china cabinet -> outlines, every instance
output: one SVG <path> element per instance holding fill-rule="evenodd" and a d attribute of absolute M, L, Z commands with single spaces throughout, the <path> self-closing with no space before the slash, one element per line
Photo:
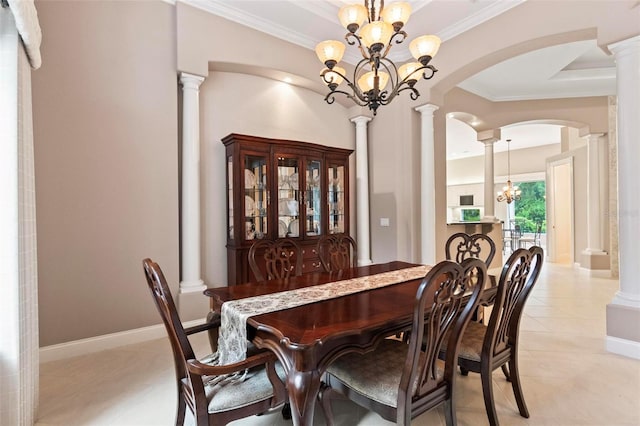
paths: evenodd
<path fill-rule="evenodd" d="M 319 270 L 321 266 L 316 250 L 317 239 L 324 234 L 349 233 L 349 156 L 353 150 L 329 147 L 311 143 L 235 134 L 231 134 L 222 139 L 226 152 L 227 235 L 228 281 L 232 285 L 254 280 L 247 258 L 249 249 L 256 240 L 267 239 L 292 238 L 303 248 L 303 274 Z"/>

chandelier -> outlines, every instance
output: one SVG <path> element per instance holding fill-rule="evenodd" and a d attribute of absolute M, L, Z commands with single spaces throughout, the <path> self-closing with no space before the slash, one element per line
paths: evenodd
<path fill-rule="evenodd" d="M 361 106 L 368 106 L 375 116 L 379 106 L 389 104 L 400 92 L 408 90 L 412 100 L 416 100 L 420 94 L 414 86 L 422 73 L 424 79 L 431 79 L 437 70 L 430 62 L 437 52 L 441 42 L 436 35 L 425 35 L 415 38 L 409 45 L 410 52 L 417 62 L 409 62 L 397 68 L 395 63 L 387 57 L 393 42 L 400 45 L 408 36 L 402 29 L 411 14 L 411 5 L 406 2 L 394 2 L 385 7 L 384 0 L 365 0 L 364 5 L 358 4 L 343 6 L 339 11 L 338 16 L 341 23 L 348 31 L 344 37 L 349 46 L 356 46 L 363 57 L 355 67 L 352 78 L 347 78 L 345 69 L 337 65 L 343 57 L 346 45 L 336 40 L 323 41 L 316 46 L 316 54 L 326 68 L 322 70 L 321 77 L 330 90 L 324 100 L 331 105 L 335 100 L 335 94 L 343 94 Z M 347 87 L 340 86 L 344 80 Z M 364 20 L 369 21 L 362 27 Z"/>
<path fill-rule="evenodd" d="M 521 199 L 521 191 L 518 186 L 513 186 L 510 177 L 510 144 L 511 139 L 507 139 L 508 157 L 508 176 L 507 185 L 503 187 L 503 190 L 497 194 L 497 201 L 499 202 L 506 201 L 509 205 L 512 201 Z"/>

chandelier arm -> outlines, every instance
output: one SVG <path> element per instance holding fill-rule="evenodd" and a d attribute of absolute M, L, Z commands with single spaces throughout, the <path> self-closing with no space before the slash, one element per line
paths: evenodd
<path fill-rule="evenodd" d="M 384 68 L 389 76 L 390 82 L 394 92 L 399 82 L 398 70 L 395 64 L 390 60 L 384 57 L 382 57 L 379 62 Z"/>
<path fill-rule="evenodd" d="M 349 93 L 341 90 L 335 90 L 328 93 L 325 97 L 325 101 L 329 104 L 331 104 L 335 102 L 335 94 L 342 94 L 344 95 L 360 106 L 367 106 L 366 102 L 361 100 Z"/>
<path fill-rule="evenodd" d="M 420 69 L 425 68 L 425 70 L 423 74 L 423 78 L 426 80 L 427 80 L 431 79 L 438 70 L 432 65 L 427 65 L 425 66 L 420 68 Z M 427 73 L 426 69 L 430 70 L 431 72 L 427 77 Z"/>
<path fill-rule="evenodd" d="M 395 32 L 390 39 L 389 44 L 389 48 L 396 37 L 397 36 L 401 36 L 401 39 L 395 41 L 396 44 L 400 44 L 408 37 L 407 33 L 403 30 L 398 30 L 400 31 Z"/>
<path fill-rule="evenodd" d="M 397 31 L 392 35 L 386 48 L 381 56 L 382 58 L 386 58 L 387 55 L 391 48 L 393 44 L 393 40 L 398 36 L 402 37 L 401 39 L 397 40 L 396 39 L 396 44 L 400 44 L 401 43 L 405 40 L 407 36 L 406 32 L 402 31 Z"/>
<path fill-rule="evenodd" d="M 398 87 L 402 87 L 397 92 L 398 95 L 401 91 L 410 90 L 410 96 L 412 100 L 416 100 L 420 95 L 419 91 L 415 88 L 410 86 L 411 85 L 406 84 L 405 87 L 400 86 Z"/>
<path fill-rule="evenodd" d="M 367 105 L 368 101 L 368 96 L 359 89 L 356 85 L 357 84 L 352 83 L 345 79 L 346 80 L 347 84 L 351 89 L 353 93 L 353 94 L 350 95 L 345 92 L 343 93 L 347 94 L 347 98 L 348 97 L 355 101 L 358 105 L 363 106 Z M 359 101 L 364 102 L 364 104 L 360 104 L 360 103 L 356 101 L 356 99 L 361 100 Z"/>
<path fill-rule="evenodd" d="M 356 65 L 354 70 L 352 79 L 345 78 L 347 83 L 357 97 L 365 102 L 367 98 L 366 94 L 361 91 L 357 85 L 358 78 L 362 72 L 364 68 L 370 64 L 370 59 L 366 57 L 359 61 Z"/>
<path fill-rule="evenodd" d="M 380 105 L 385 105 L 389 104 L 396 94 L 392 91 L 390 95 L 386 89 L 385 91 L 381 92 L 378 97 L 378 101 Z"/>
<path fill-rule="evenodd" d="M 364 51 L 362 45 L 361 39 L 357 34 L 349 32 L 347 32 L 344 38 L 348 45 L 352 46 L 356 45 L 356 41 L 358 46 L 358 47 L 363 54 L 364 57 Z M 352 37 L 355 41 L 350 40 Z"/>
<path fill-rule="evenodd" d="M 332 74 L 336 74 L 343 78 L 347 83 L 347 84 L 351 84 L 348 78 L 343 74 L 336 69 L 332 69 L 327 69 L 323 70 L 320 75 L 322 78 L 324 83 L 328 85 L 329 85 L 334 82 L 335 78 L 333 75 L 331 75 L 329 80 L 327 80 L 327 74 Z"/>

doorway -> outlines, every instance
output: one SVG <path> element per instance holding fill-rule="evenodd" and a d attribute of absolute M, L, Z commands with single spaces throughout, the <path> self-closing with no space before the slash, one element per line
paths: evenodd
<path fill-rule="evenodd" d="M 547 179 L 548 185 L 546 191 L 548 215 L 547 240 L 548 258 L 550 262 L 566 264 L 570 264 L 574 262 L 573 235 L 573 156 L 547 163 Z"/>

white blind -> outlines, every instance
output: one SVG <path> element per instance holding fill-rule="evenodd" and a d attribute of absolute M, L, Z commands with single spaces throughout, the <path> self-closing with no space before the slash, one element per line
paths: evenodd
<path fill-rule="evenodd" d="M 7 0 L 10 9 L 14 16 L 15 26 L 22 41 L 32 69 L 38 69 L 41 65 L 42 60 L 40 50 L 42 35 L 36 10 L 34 0 Z"/>

